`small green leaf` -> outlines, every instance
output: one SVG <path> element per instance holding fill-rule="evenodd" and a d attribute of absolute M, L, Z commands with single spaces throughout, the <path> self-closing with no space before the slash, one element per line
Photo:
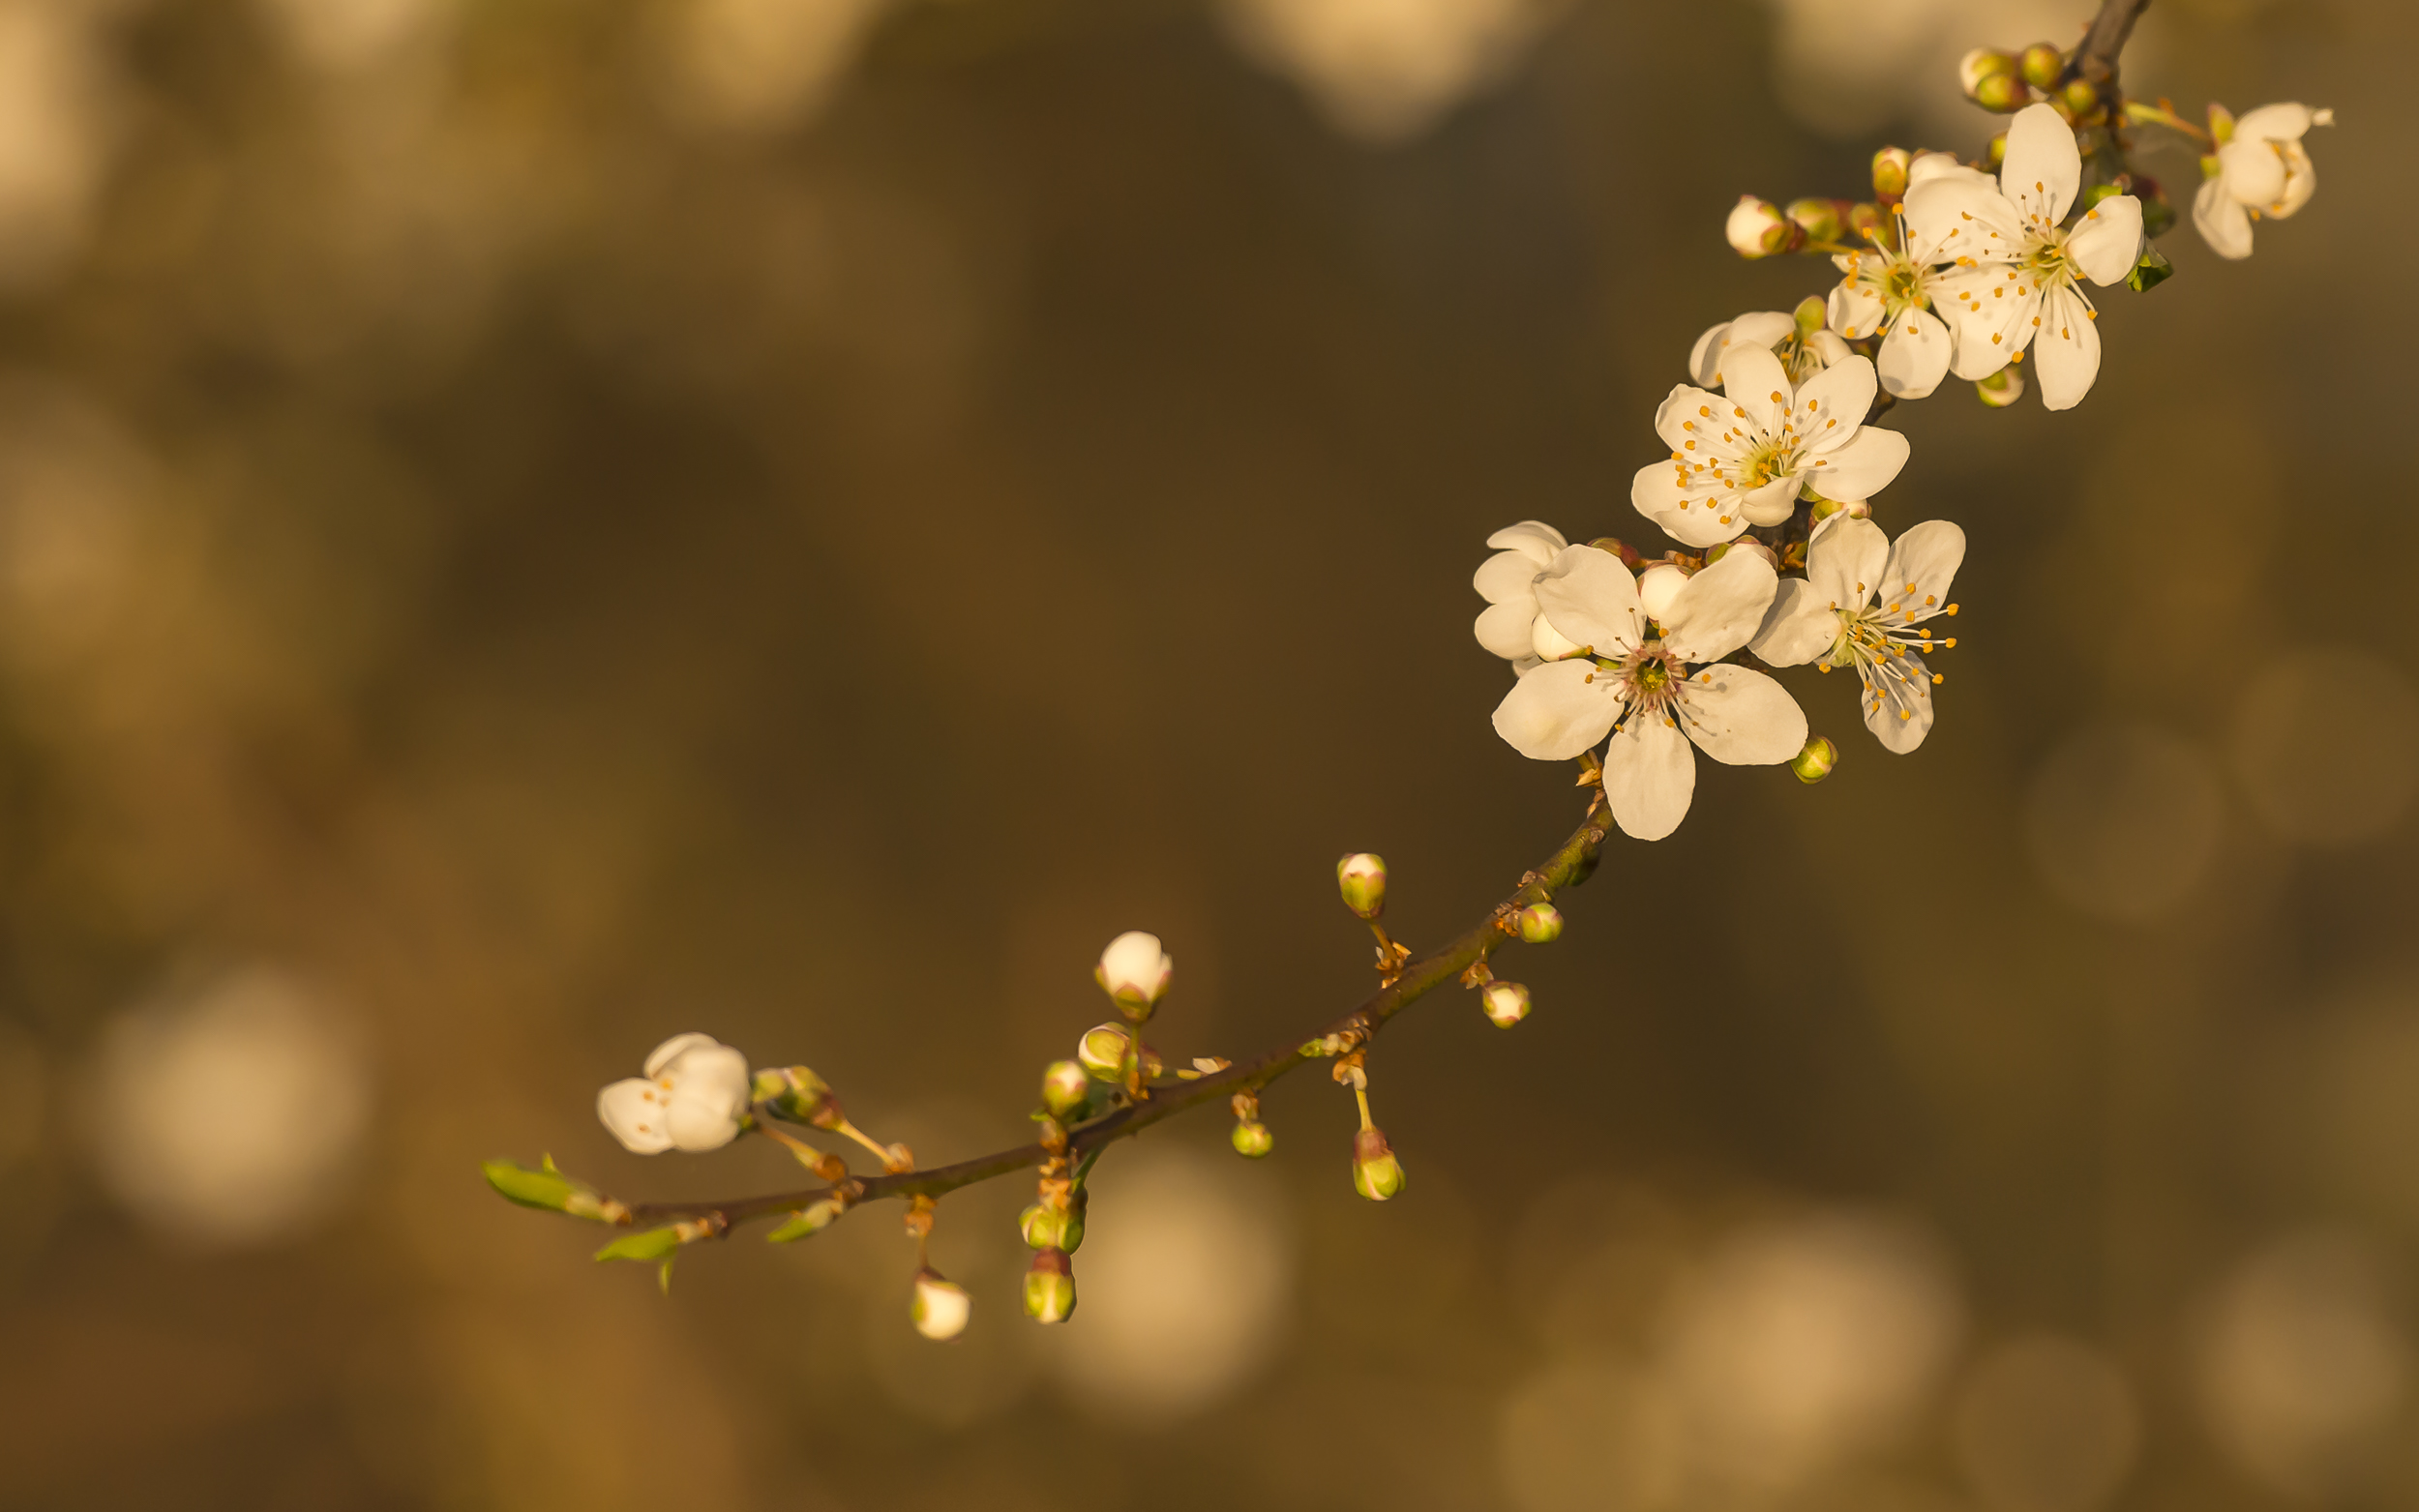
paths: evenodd
<path fill-rule="evenodd" d="M 812 1204 L 792 1214 L 789 1220 L 767 1235 L 767 1243 L 789 1243 L 810 1236 L 827 1226 L 845 1210 L 837 1201 L 826 1200 Z"/>
<path fill-rule="evenodd" d="M 2146 247 L 2136 266 L 2129 276 L 2127 284 L 2136 291 L 2146 291 L 2164 282 L 2172 275 L 2173 270 L 2170 262 L 2155 248 Z"/>
<path fill-rule="evenodd" d="M 676 1226 L 667 1226 L 622 1236 L 612 1241 L 598 1250 L 593 1257 L 597 1261 L 612 1260 L 653 1261 L 663 1260 L 676 1252 L 682 1242 Z"/>
<path fill-rule="evenodd" d="M 516 1204 L 547 1210 L 564 1211 L 575 1194 L 585 1189 L 559 1172 L 548 1157 L 541 1171 L 532 1171 L 507 1160 L 493 1160 L 482 1163 L 482 1173 L 497 1193 Z"/>

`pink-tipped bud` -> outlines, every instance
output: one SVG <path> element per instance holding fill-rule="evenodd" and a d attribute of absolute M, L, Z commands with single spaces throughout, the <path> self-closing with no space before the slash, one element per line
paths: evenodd
<path fill-rule="evenodd" d="M 2002 408 L 2014 404 L 2022 397 L 2025 389 L 2024 380 L 2016 368 L 2011 365 L 1977 382 L 1976 391 L 1979 398 L 1987 407 Z"/>
<path fill-rule="evenodd" d="M 1076 1292 L 1069 1258 L 1064 1251 L 1046 1247 L 1035 1254 L 1024 1282 L 1023 1299 L 1027 1314 L 1037 1321 L 1048 1324 L 1063 1321 L 1076 1308 Z"/>
<path fill-rule="evenodd" d="M 1064 1209 L 1054 1208 L 1045 1203 L 1035 1203 L 1025 1208 L 1019 1217 L 1020 1233 L 1029 1247 L 1036 1249 L 1055 1248 L 1071 1254 L 1081 1247 L 1084 1234 L 1084 1219 L 1082 1206 L 1072 1203 Z"/>
<path fill-rule="evenodd" d="M 1336 871 L 1340 896 L 1347 908 L 1362 920 L 1375 920 L 1383 914 L 1388 873 L 1383 858 L 1371 853 L 1351 853 L 1338 860 Z"/>
<path fill-rule="evenodd" d="M 1891 146 L 1876 151 L 1871 161 L 1871 181 L 1876 199 L 1885 204 L 1896 204 L 1906 192 L 1912 156 L 1906 149 Z"/>
<path fill-rule="evenodd" d="M 1742 257 L 1756 258 L 1787 252 L 1797 245 L 1801 232 L 1777 205 L 1752 195 L 1744 195 L 1727 218 L 1724 233 L 1729 244 Z"/>
<path fill-rule="evenodd" d="M 1527 1017 L 1532 1006 L 1530 991 L 1522 984 L 1496 980 L 1488 984 L 1481 992 L 1481 1007 L 1489 1021 L 1499 1027 L 1509 1028 Z"/>
<path fill-rule="evenodd" d="M 1515 919 L 1520 937 L 1527 944 L 1550 943 L 1562 934 L 1564 924 L 1563 917 L 1551 903 L 1538 903 L 1522 908 Z"/>
<path fill-rule="evenodd" d="M 1828 198 L 1808 197 L 1794 200 L 1786 207 L 1785 214 L 1807 240 L 1829 242 L 1837 240 L 1845 228 L 1847 212 L 1852 208 L 1847 201 Z"/>
<path fill-rule="evenodd" d="M 1405 1173 L 1383 1133 L 1375 1127 L 1359 1130 L 1355 1137 L 1353 1176 L 1356 1192 L 1373 1201 L 1386 1201 L 1398 1195 L 1405 1186 Z"/>
<path fill-rule="evenodd" d="M 1121 1082 L 1129 1043 L 1128 1031 L 1122 1024 L 1103 1023 L 1087 1032 L 1079 1043 L 1078 1059 L 1082 1069 L 1093 1080 L 1106 1082 Z"/>
<path fill-rule="evenodd" d="M 1090 1096 L 1090 1079 L 1085 1065 L 1076 1060 L 1058 1060 L 1046 1067 L 1041 1089 L 1044 1104 L 1055 1117 L 1064 1119 L 1084 1107 Z"/>

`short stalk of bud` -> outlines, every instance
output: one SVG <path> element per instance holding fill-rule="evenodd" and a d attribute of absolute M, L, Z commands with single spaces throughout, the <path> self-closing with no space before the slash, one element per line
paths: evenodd
<path fill-rule="evenodd" d="M 1388 875 L 1386 864 L 1380 856 L 1368 853 L 1351 853 L 1339 860 L 1336 871 L 1340 896 L 1349 910 L 1365 921 L 1375 921 L 1383 914 Z"/>
<path fill-rule="evenodd" d="M 1159 999 L 1165 994 L 1172 977 L 1172 960 L 1165 952 L 1157 935 L 1133 930 L 1118 936 L 1104 950 L 1095 970 L 1095 979 L 1130 1022 L 1137 1024 L 1147 1022 Z"/>
<path fill-rule="evenodd" d="M 1055 1118 L 1065 1120 L 1084 1108 L 1090 1097 L 1090 1077 L 1085 1063 L 1062 1059 L 1052 1063 L 1046 1068 L 1041 1088 L 1044 1105 Z"/>
<path fill-rule="evenodd" d="M 1060 1323 L 1073 1313 L 1076 1303 L 1076 1290 L 1068 1255 L 1059 1248 L 1042 1248 L 1035 1254 L 1025 1279 L 1023 1291 L 1024 1305 L 1028 1316 L 1044 1324 Z"/>
<path fill-rule="evenodd" d="M 1353 1180 L 1356 1191 L 1370 1201 L 1386 1201 L 1400 1194 L 1405 1184 L 1405 1173 L 1382 1131 L 1370 1124 L 1358 1132 L 1354 1141 Z"/>
<path fill-rule="evenodd" d="M 1512 1027 L 1528 1016 L 1532 1005 L 1530 991 L 1522 984 L 1498 980 L 1488 983 L 1481 993 L 1482 1009 L 1489 1021 L 1502 1029 Z"/>
<path fill-rule="evenodd" d="M 915 1275 L 910 1312 L 911 1321 L 917 1332 L 927 1339 L 944 1341 L 953 1339 L 963 1332 L 971 1317 L 971 1299 L 963 1288 L 947 1280 L 929 1266 L 924 1266 Z"/>
<path fill-rule="evenodd" d="M 1544 944 L 1559 938 L 1563 931 L 1563 918 L 1551 903 L 1538 903 L 1528 905 L 1519 911 L 1516 920 L 1520 938 L 1527 944 Z"/>
<path fill-rule="evenodd" d="M 1837 759 L 1837 748 L 1830 739 L 1818 735 L 1810 738 L 1789 763 L 1791 770 L 1801 782 L 1809 786 L 1820 782 L 1832 773 Z"/>

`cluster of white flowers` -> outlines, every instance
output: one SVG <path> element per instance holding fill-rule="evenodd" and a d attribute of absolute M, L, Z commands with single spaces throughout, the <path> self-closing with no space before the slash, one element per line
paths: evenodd
<path fill-rule="evenodd" d="M 1958 612 L 1947 596 L 1965 550 L 1965 532 L 1947 519 L 1920 522 L 1893 542 L 1871 519 L 1871 499 L 1897 479 L 1911 456 L 1906 435 L 1868 423 L 1894 403 L 1927 397 L 1953 372 L 1997 408 L 2022 393 L 2015 366 L 2032 354 L 2046 409 L 2070 409 L 2091 391 L 2101 364 L 2098 313 L 2085 285 L 2150 287 L 2167 269 L 2146 240 L 2144 204 L 2129 172 L 2085 193 L 2076 106 L 2108 114 L 2093 92 L 2025 104 L 2066 66 L 2056 55 L 2007 59 L 2000 90 L 2015 112 L 1990 174 L 1949 154 L 1886 151 L 1875 158 L 1876 203 L 1740 201 L 1725 230 L 1747 257 L 1798 250 L 1831 253 L 1842 280 L 1791 313 L 1752 311 L 1706 330 L 1653 423 L 1670 457 L 1637 470 L 1631 503 L 1683 548 L 1654 559 L 1614 539 L 1580 545 L 1535 519 L 1498 531 L 1473 582 L 1488 605 L 1474 628 L 1481 646 L 1511 663 L 1517 679 L 1493 715 L 1498 733 L 1532 759 L 1572 759 L 1602 744 L 1601 782 L 1614 821 L 1632 838 L 1657 840 L 1674 831 L 1692 801 L 1695 749 L 1725 764 L 1790 764 L 1809 783 L 1829 773 L 1836 750 L 1815 738 L 1794 697 L 1765 671 L 1725 660 L 1743 651 L 1766 667 L 1854 667 L 1862 686 L 1862 720 L 1885 749 L 1904 755 L 1921 744 L 1935 722 L 1929 654 L 1956 643 L 1929 622 Z M 2194 216 L 2214 248 L 2230 257 L 2249 254 L 2252 218 L 2288 216 L 2308 200 L 2314 179 L 2301 137 L 2330 114 L 2288 104 L 2231 118 L 2214 106 L 2208 134 L 2158 108 L 2126 106 L 2125 121 L 2167 123 L 2215 146 Z M 1867 245 L 1837 242 L 1852 224 Z"/>

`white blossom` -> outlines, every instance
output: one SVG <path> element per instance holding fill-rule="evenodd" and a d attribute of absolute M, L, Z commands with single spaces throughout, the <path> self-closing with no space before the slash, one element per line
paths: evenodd
<path fill-rule="evenodd" d="M 1530 520 L 1495 532 L 1485 543 L 1497 551 L 1474 575 L 1473 585 L 1491 607 L 1478 616 L 1473 628 L 1478 641 L 1490 652 L 1512 662 L 1518 672 L 1552 655 L 1567 654 L 1575 647 L 1560 646 L 1550 637 L 1541 651 L 1537 643 L 1540 630 L 1549 638 L 1553 632 L 1539 618 L 1533 583 L 1569 547 L 1562 533 L 1539 521 Z"/>
<path fill-rule="evenodd" d="M 1909 187 L 1903 211 L 1915 244 L 1939 249 L 1956 266 L 1936 286 L 1956 338 L 1952 368 L 1960 378 L 1980 380 L 1997 371 L 2030 345 L 2037 354 L 2044 403 L 2048 409 L 2072 408 L 2090 390 L 2101 363 L 2096 311 L 2077 284 L 2081 279 L 2104 286 L 2126 277 L 2136 263 L 2142 239 L 2140 202 L 2133 195 L 2110 195 L 2090 208 L 2071 231 L 2061 225 L 2081 185 L 2081 159 L 2071 127 L 2047 104 L 2035 104 L 2016 114 L 2009 130 L 2003 167 L 1995 188 L 1969 172 L 1940 172 Z"/>
<path fill-rule="evenodd" d="M 1733 343 L 1747 342 L 1775 352 L 1792 382 L 1801 383 L 1826 368 L 1854 355 L 1844 340 L 1819 325 L 1810 330 L 1803 329 L 1792 315 L 1777 311 L 1751 311 L 1707 329 L 1693 345 L 1688 362 L 1691 381 L 1703 388 L 1717 388 L 1720 384 L 1719 362 Z"/>
<path fill-rule="evenodd" d="M 1921 744 L 1934 722 L 1931 685 L 1937 680 L 1921 654 L 1955 643 L 1954 637 L 1937 641 L 1925 622 L 1955 609 L 1946 597 L 1966 547 L 1961 528 L 1946 520 L 1925 521 L 1904 532 L 1894 546 L 1870 519 L 1836 517 L 1817 531 L 1809 547 L 1807 578 L 1783 580 L 1749 645 L 1754 654 L 1775 667 L 1796 666 L 1814 660 L 1823 669 L 1853 665 L 1864 683 L 1863 715 L 1867 726 L 1887 749 L 1903 755 Z"/>
<path fill-rule="evenodd" d="M 1929 396 L 1949 371 L 1954 349 L 1954 333 L 1932 308 L 1948 271 L 1940 265 L 1950 260 L 1937 245 L 1914 243 L 1903 215 L 1896 218 L 1895 242 L 1875 241 L 1873 248 L 1836 255 L 1834 261 L 1844 277 L 1828 298 L 1829 324 L 1841 338 L 1858 339 L 1883 333 L 1875 363 L 1881 386 L 1898 400 L 1913 400 Z"/>
<path fill-rule="evenodd" d="M 1537 760 L 1573 758 L 1611 735 L 1603 756 L 1603 789 L 1617 824 L 1633 839 L 1656 840 L 1670 834 L 1688 811 L 1694 785 L 1693 744 L 1727 764 L 1776 764 L 1793 757 L 1805 743 L 1807 722 L 1789 694 L 1769 676 L 1717 661 L 1746 643 L 1761 622 L 1777 585 L 1774 568 L 1757 552 L 1736 548 L 1687 580 L 1657 624 L 1645 616 L 1631 574 L 1610 552 L 1585 548 L 1565 555 L 1536 585 L 1538 603 L 1559 633 L 1584 647 L 1586 655 L 1541 665 L 1524 673 L 1494 713 L 1494 727 L 1520 753 Z"/>
<path fill-rule="evenodd" d="M 1686 384 L 1675 386 L 1655 416 L 1657 431 L 1672 449 L 1670 460 L 1642 467 L 1633 478 L 1632 504 L 1678 541 L 1700 548 L 1734 539 L 1752 525 L 1773 525 L 1789 519 L 1803 487 L 1839 501 L 1863 501 L 1894 480 L 1908 459 L 1908 443 L 1898 432 L 1864 427 L 1878 385 L 1871 361 L 1854 355 L 1795 387 L 1773 353 L 1757 345 L 1734 342 L 1721 358 L 1723 394 Z"/>
<path fill-rule="evenodd" d="M 971 1298 L 962 1287 L 927 1267 L 918 1271 L 914 1280 L 911 1305 L 911 1319 L 917 1332 L 927 1339 L 941 1341 L 953 1339 L 963 1331 L 971 1318 Z"/>
<path fill-rule="evenodd" d="M 690 1032 L 666 1040 L 645 1059 L 642 1077 L 616 1082 L 600 1090 L 597 1102 L 599 1119 L 627 1149 L 645 1155 L 674 1148 L 691 1152 L 712 1150 L 730 1142 L 739 1131 L 739 1119 L 748 1108 L 751 1079 L 744 1055 L 702 1033 Z"/>
<path fill-rule="evenodd" d="M 1156 934 L 1131 930 L 1116 937 L 1101 954 L 1095 971 L 1096 981 L 1115 1000 L 1138 1008 L 1147 1008 L 1164 994 L 1172 977 L 1173 964 Z"/>
<path fill-rule="evenodd" d="M 2231 137 L 2214 155 L 2215 175 L 2205 180 L 2194 199 L 2194 222 L 2206 243 L 2222 255 L 2235 260 L 2252 255 L 2254 221 L 2262 215 L 2281 220 L 2297 212 L 2314 194 L 2314 168 L 2302 142 L 2311 127 L 2333 125 L 2333 112 L 2288 102 L 2257 107 L 2234 121 Z"/>

